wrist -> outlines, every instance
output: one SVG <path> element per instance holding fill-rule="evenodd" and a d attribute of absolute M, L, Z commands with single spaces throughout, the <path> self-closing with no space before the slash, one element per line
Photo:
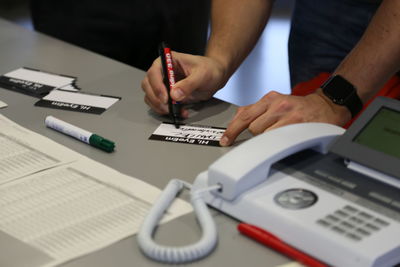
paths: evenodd
<path fill-rule="evenodd" d="M 313 93 L 317 96 L 329 106 L 331 111 L 333 112 L 338 119 L 335 123 L 335 124 L 339 125 L 343 125 L 352 119 L 352 115 L 349 109 L 345 106 L 334 103 L 329 97 L 325 95 L 322 89 L 323 88 L 319 88 Z"/>
<path fill-rule="evenodd" d="M 219 81 L 218 84 L 219 89 L 220 89 L 225 86 L 231 75 L 229 74 L 229 70 L 226 63 L 218 58 L 206 55 L 212 63 L 214 70 L 215 75 L 215 79 Z"/>
<path fill-rule="evenodd" d="M 209 43 L 209 45 L 205 54 L 205 56 L 212 60 L 214 62 L 221 74 L 222 80 L 224 81 L 223 84 L 227 84 L 226 83 L 235 71 L 237 67 L 234 61 L 235 55 L 234 55 L 228 51 L 230 49 L 224 49 L 220 46 L 215 45 Z"/>

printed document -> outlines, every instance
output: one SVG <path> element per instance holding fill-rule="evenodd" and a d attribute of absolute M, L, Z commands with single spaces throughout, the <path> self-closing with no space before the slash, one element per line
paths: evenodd
<path fill-rule="evenodd" d="M 124 238 L 136 233 L 144 217 L 160 193 L 159 189 L 132 177 L 128 176 L 79 154 L 49 139 L 24 128 L 0 115 L 0 144 L 2 148 L 0 152 L 0 232 L 45 255 L 47 260 L 37 266 L 54 266 L 105 247 Z M 164 217 L 163 223 L 191 211 L 190 205 L 182 200 L 176 200 Z M 3 254 L 0 258 L 0 266 L 4 266 L 4 261 L 9 265 L 10 259 L 2 261 Z"/>

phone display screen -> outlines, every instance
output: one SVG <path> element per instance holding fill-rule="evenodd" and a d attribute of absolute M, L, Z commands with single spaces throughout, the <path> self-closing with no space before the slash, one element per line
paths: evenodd
<path fill-rule="evenodd" d="M 382 107 L 369 122 L 359 133 L 353 140 L 353 141 L 357 143 L 368 147 L 368 148 L 376 150 L 395 157 L 400 158 L 400 112 L 393 110 L 388 108 Z"/>

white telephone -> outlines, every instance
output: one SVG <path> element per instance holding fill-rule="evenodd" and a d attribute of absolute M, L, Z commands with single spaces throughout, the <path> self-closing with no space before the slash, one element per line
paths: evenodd
<path fill-rule="evenodd" d="M 225 155 L 209 167 L 208 176 L 204 171 L 196 180 L 200 186 L 192 186 L 186 182 L 174 179 L 169 182 L 143 222 L 138 235 L 138 242 L 141 249 L 148 257 L 162 262 L 177 263 L 189 262 L 203 257 L 213 250 L 217 242 L 217 234 L 215 225 L 204 203 L 203 197 L 207 192 L 219 190 L 224 199 L 231 200 L 241 193 L 255 186 L 267 178 L 270 166 L 274 162 L 298 151 L 308 148 L 313 148 L 325 154 L 328 145 L 334 137 L 343 133 L 344 129 L 329 124 L 317 123 L 309 123 L 305 124 L 292 125 L 274 130 L 253 138 Z M 183 247 L 170 247 L 157 244 L 152 238 L 153 233 L 164 212 L 168 208 L 179 191 L 186 187 L 191 190 L 191 201 L 203 232 L 203 236 L 197 243 Z M 232 166 L 231 163 L 238 159 L 242 159 L 241 165 Z M 203 178 L 208 179 L 208 185 L 202 185 Z M 266 149 L 260 149 L 260 144 L 266 147 Z"/>
<path fill-rule="evenodd" d="M 202 199 L 215 208 L 241 221 L 249 223 L 272 232 L 285 242 L 333 266 L 392 266 L 400 261 L 400 213 L 387 215 L 390 210 L 343 190 L 343 186 L 359 186 L 328 173 L 318 167 L 310 174 L 293 168 L 288 172 L 271 168 L 271 165 L 293 154 L 310 148 L 318 152 L 317 157 L 329 158 L 328 149 L 338 136 L 342 136 L 344 129 L 330 124 L 320 123 L 300 123 L 286 126 L 266 132 L 247 141 L 226 154 L 209 166 L 208 170 L 199 174 L 194 183 L 191 192 L 202 192 Z M 186 257 L 183 252 L 180 258 L 173 257 L 178 251 L 168 251 L 169 260 L 157 259 L 168 262 L 177 262 L 188 261 L 203 257 L 215 247 L 216 239 L 210 237 L 215 234 L 215 227 L 206 215 L 206 223 L 200 223 L 210 242 L 206 242 L 204 237 L 198 243 L 205 245 L 200 249 L 196 249 L 196 257 Z M 143 249 L 144 243 L 148 244 L 157 221 L 148 222 L 153 226 L 147 229 L 144 234 L 139 233 L 139 244 L 147 256 L 154 258 L 149 251 L 156 245 L 152 244 Z M 162 255 L 168 252 L 152 251 L 153 255 Z M 203 217 L 205 212 L 203 206 L 200 211 L 195 210 Z M 337 186 L 329 184 L 330 180 L 341 183 Z M 163 210 L 158 210 L 156 218 L 160 218 Z M 165 199 L 155 206 L 161 206 L 167 202 Z M 197 202 L 200 198 L 197 193 L 194 198 Z M 212 187 L 212 192 L 203 189 Z M 361 180 L 370 179 L 361 176 Z M 311 177 L 320 176 L 318 180 Z M 358 179 L 360 175 L 353 174 Z M 192 201 L 194 207 L 198 204 Z"/>
<path fill-rule="evenodd" d="M 287 243 L 333 266 L 392 266 L 400 262 L 400 226 L 399 219 L 399 212 L 391 217 L 381 213 L 386 208 L 377 206 L 371 202 L 365 201 L 360 205 L 361 200 L 340 188 L 330 190 L 331 185 L 325 185 L 323 181 L 318 184 L 302 172 L 294 169 L 287 173 L 277 170 L 269 170 L 272 164 L 292 154 L 308 148 L 312 148 L 324 155 L 335 138 L 344 134 L 344 129 L 336 126 L 322 123 L 304 123 L 286 126 L 267 132 L 248 141 L 226 154 L 211 165 L 207 171 L 203 172 L 195 179 L 194 188 L 201 188 L 220 183 L 221 187 L 219 191 L 207 192 L 203 196 L 208 204 L 225 213 L 241 221 L 255 225 L 271 232 Z M 327 175 L 326 179 L 341 179 L 316 168 L 315 172 L 319 175 Z M 340 181 L 346 186 L 354 186 L 344 179 Z M 367 177 L 360 177 L 370 181 Z"/>

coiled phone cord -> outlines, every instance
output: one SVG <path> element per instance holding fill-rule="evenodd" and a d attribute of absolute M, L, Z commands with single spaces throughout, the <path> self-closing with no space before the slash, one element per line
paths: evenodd
<path fill-rule="evenodd" d="M 193 261 L 208 255 L 214 248 L 217 242 L 217 233 L 215 224 L 203 199 L 202 198 L 201 193 L 220 189 L 220 185 L 217 185 L 191 192 L 191 202 L 203 233 L 201 239 L 195 243 L 190 245 L 179 247 L 170 246 L 172 247 L 160 245 L 154 242 L 152 237 L 153 233 L 164 213 L 172 203 L 178 193 L 185 187 L 191 190 L 191 185 L 183 181 L 177 179 L 173 179 L 168 184 L 156 202 L 150 210 L 143 222 L 137 238 L 139 246 L 144 254 L 150 258 L 161 262 L 170 263 L 184 263 Z"/>

